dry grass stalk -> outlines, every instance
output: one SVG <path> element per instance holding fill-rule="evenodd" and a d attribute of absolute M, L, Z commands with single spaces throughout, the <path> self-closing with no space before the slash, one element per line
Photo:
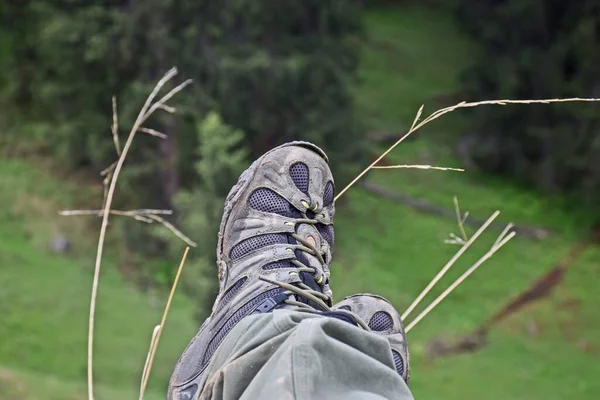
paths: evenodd
<path fill-rule="evenodd" d="M 117 103 L 116 96 L 112 96 L 112 104 L 113 120 L 111 128 L 114 143 L 117 154 L 120 158 L 121 154 L 121 151 L 119 138 L 118 133 L 118 122 Z"/>
<path fill-rule="evenodd" d="M 551 99 L 529 100 L 512 100 L 508 99 L 502 100 L 493 100 L 474 102 L 462 102 L 452 106 L 437 110 L 419 123 L 418 122 L 423 110 L 423 104 L 419 109 L 409 131 L 401 137 L 366 168 L 360 173 L 343 189 L 336 195 L 335 200 L 337 200 L 350 188 L 371 169 L 373 168 L 396 147 L 413 133 L 428 123 L 446 114 L 461 108 L 471 108 L 486 105 L 528 104 L 543 104 L 573 102 L 599 102 L 600 99 L 594 98 L 567 98 L 563 99 Z"/>
<path fill-rule="evenodd" d="M 464 172 L 464 169 L 448 167 L 440 167 L 428 165 L 415 165 L 401 164 L 403 165 L 380 166 L 373 166 L 372 169 L 415 169 L 432 170 L 451 171 Z"/>
<path fill-rule="evenodd" d="M 543 104 L 573 102 L 600 102 L 599 98 L 565 98 L 560 99 L 518 100 L 504 99 L 506 100 L 493 100 L 473 102 L 462 102 L 452 106 L 440 109 L 434 112 L 422 121 L 418 122 L 422 114 L 424 106 L 420 107 L 408 132 L 402 136 L 365 169 L 361 172 L 335 196 L 335 200 L 337 200 L 371 169 L 378 168 L 377 164 L 395 148 L 413 133 L 427 124 L 443 115 L 461 108 L 471 108 L 486 105 L 531 104 Z M 457 212 L 457 217 L 461 230 L 462 238 L 451 234 L 452 242 L 459 244 L 464 243 L 461 248 L 455 255 L 427 286 L 409 307 L 402 316 L 403 321 L 410 314 L 423 298 L 464 252 L 497 216 L 499 212 L 497 210 L 476 233 L 472 238 L 465 242 L 466 234 L 462 226 L 467 216 L 460 218 L 460 212 Z M 495 251 L 488 252 L 482 262 L 477 264 L 477 266 L 490 257 L 503 245 L 514 236 L 514 231 L 502 241 L 502 234 L 498 239 L 496 244 L 491 248 Z M 413 321 L 409 327 L 411 328 L 421 319 L 427 314 L 423 313 L 419 315 L 417 322 Z M 503 235 L 510 230 L 510 225 L 504 230 Z M 423 168 L 424 169 L 444 169 L 439 167 Z M 399 166 L 396 168 L 410 168 L 407 166 Z M 466 274 L 465 279 L 471 272 L 471 268 Z M 430 307 L 427 313 L 434 307 Z M 412 168 L 419 168 L 419 166 L 415 166 Z M 444 293 L 448 294 L 451 290 Z M 443 299 L 443 296 L 438 302 Z"/>
<path fill-rule="evenodd" d="M 179 238 L 187 244 L 192 247 L 196 247 L 198 243 L 196 243 L 190 239 L 169 222 L 163 218 L 156 214 L 152 214 L 148 215 L 148 223 L 152 223 L 153 220 L 161 224 L 168 229 Z"/>
<path fill-rule="evenodd" d="M 103 172 L 106 176 L 105 181 L 106 186 L 102 212 L 102 220 L 95 263 L 90 306 L 88 338 L 88 356 L 87 360 L 88 370 L 88 399 L 93 400 L 93 353 L 94 327 L 96 302 L 103 250 L 108 223 L 109 216 L 118 178 L 135 136 L 142 125 L 155 110 L 162 109 L 169 111 L 175 111 L 172 107 L 165 106 L 165 102 L 189 84 L 192 80 L 187 80 L 174 88 L 159 100 L 154 102 L 156 96 L 163 86 L 177 74 L 177 69 L 173 68 L 162 77 L 146 100 L 132 127 L 127 139 L 121 150 L 118 140 L 114 138 L 117 133 L 116 99 L 113 103 L 113 123 L 112 128 L 113 138 L 119 157 L 116 163 Z M 140 215 L 137 219 L 155 219 L 149 217 L 156 214 Z"/>
<path fill-rule="evenodd" d="M 401 318 L 404 321 L 417 306 L 433 287 L 446 273 L 455 263 L 460 257 L 499 215 L 499 211 L 496 211 L 476 232 L 458 251 L 438 273 L 418 296 L 402 315 Z"/>
<path fill-rule="evenodd" d="M 470 212 L 465 212 L 464 216 L 461 213 L 458 201 L 458 198 L 454 195 L 453 199 L 455 210 L 456 217 L 459 230 L 460 236 L 455 235 L 457 234 L 451 233 L 449 235 L 449 239 L 446 239 L 444 242 L 448 244 L 455 244 L 464 245 L 468 241 L 468 237 L 465 231 L 464 226 Z"/>
<path fill-rule="evenodd" d="M 169 106 L 165 104 L 161 104 L 158 108 L 163 110 L 169 113 L 173 113 L 177 110 L 173 107 Z"/>
<path fill-rule="evenodd" d="M 128 216 L 133 217 L 137 215 L 145 215 L 149 214 L 162 215 L 172 215 L 173 211 L 171 210 L 147 209 L 140 209 L 136 210 L 123 211 L 117 210 L 109 210 L 110 214 L 122 216 Z M 105 210 L 100 209 L 98 210 L 70 210 L 60 211 L 58 215 L 65 216 L 74 216 L 87 215 L 102 216 L 104 211 Z"/>
<path fill-rule="evenodd" d="M 188 246 L 184 253 L 181 261 L 166 304 L 160 324 L 155 327 L 152 337 L 151 342 L 142 376 L 139 400 L 143 400 L 144 395 L 156 351 L 166 320 L 177 286 L 180 276 L 188 254 L 190 248 Z"/>
<path fill-rule="evenodd" d="M 463 215 L 461 216 L 460 208 L 457 196 L 453 196 L 453 201 L 455 206 L 455 210 L 457 218 L 457 221 L 463 241 L 467 241 L 468 239 L 464 228 L 464 224 L 469 215 L 468 211 Z"/>
<path fill-rule="evenodd" d="M 147 128 L 143 127 L 139 129 L 140 132 L 144 132 L 150 134 L 150 135 L 158 137 L 162 139 L 166 139 L 167 137 L 167 135 L 163 133 L 150 128 Z"/>
<path fill-rule="evenodd" d="M 157 345 L 157 336 L 160 330 L 161 325 L 156 325 L 153 331 L 148 352 L 142 373 L 142 377 L 140 383 L 140 392 L 142 397 L 145 390 L 144 385 L 148 371 L 148 367 L 150 363 L 150 358 L 153 350 Z"/>
<path fill-rule="evenodd" d="M 173 214 L 172 210 L 139 209 L 141 210 L 131 210 L 127 211 L 115 210 L 109 210 L 109 214 L 122 216 L 131 217 L 139 221 L 150 224 L 157 222 L 165 227 L 191 247 L 195 247 L 198 245 L 169 222 L 159 215 L 171 215 Z M 93 215 L 101 217 L 103 214 L 104 210 L 66 210 L 59 213 L 60 215 L 65 216 Z"/>
<path fill-rule="evenodd" d="M 464 273 L 455 281 L 409 324 L 406 326 L 405 331 L 407 334 L 420 321 L 427 315 L 457 287 L 473 273 L 478 268 L 486 261 L 488 260 L 502 247 L 516 235 L 515 231 L 508 233 L 510 226 L 509 225 L 498 238 L 487 253 L 483 256 Z"/>

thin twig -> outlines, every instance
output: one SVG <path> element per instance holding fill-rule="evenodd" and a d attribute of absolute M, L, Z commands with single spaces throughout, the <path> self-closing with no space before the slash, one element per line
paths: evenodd
<path fill-rule="evenodd" d="M 156 346 L 157 345 L 156 340 L 161 327 L 161 325 L 156 325 L 153 331 L 147 356 L 142 373 L 142 378 L 140 382 L 140 393 L 143 393 L 144 390 L 143 385 L 147 375 L 148 366 L 150 361 L 150 358 L 152 351 Z"/>
<path fill-rule="evenodd" d="M 156 215 L 172 215 L 173 211 L 171 210 L 144 209 L 143 209 L 136 210 L 123 211 L 117 210 L 110 210 L 109 213 L 114 215 L 127 216 L 132 216 L 149 214 Z M 60 211 L 58 215 L 65 216 L 94 215 L 101 216 L 103 215 L 104 210 L 67 210 L 63 211 Z"/>
<path fill-rule="evenodd" d="M 174 107 L 169 106 L 164 104 L 160 104 L 158 108 L 163 110 L 169 113 L 173 113 L 176 112 L 176 108 Z"/>
<path fill-rule="evenodd" d="M 164 108 L 164 104 L 177 93 L 187 86 L 193 82 L 190 78 L 174 88 L 153 105 L 150 108 L 143 117 L 141 123 L 142 123 L 159 108 Z"/>
<path fill-rule="evenodd" d="M 419 295 L 407 309 L 404 313 L 401 318 L 404 321 L 421 301 L 429 292 L 433 287 L 445 274 L 454 264 L 458 259 L 471 245 L 485 230 L 499 214 L 497 210 L 478 230 L 458 251 L 452 258 L 438 273 L 427 286 Z"/>
<path fill-rule="evenodd" d="M 148 217 L 147 217 L 140 215 L 134 215 L 133 218 L 134 219 L 138 221 L 143 222 L 148 224 L 152 224 L 154 221 Z"/>
<path fill-rule="evenodd" d="M 505 238 L 494 245 L 491 249 L 463 274 L 439 296 L 405 328 L 405 332 L 407 333 L 445 298 L 481 265 L 488 260 L 502 247 L 517 234 L 513 231 L 508 234 Z"/>
<path fill-rule="evenodd" d="M 171 290 L 160 324 L 157 326 L 158 332 L 153 336 L 149 352 L 146 363 L 144 367 L 139 400 L 143 400 L 144 393 L 147 385 L 157 347 L 162 333 L 175 291 L 190 248 L 188 246 L 184 252 L 173 284 Z"/>
<path fill-rule="evenodd" d="M 599 98 L 567 98 L 563 99 L 552 99 L 530 100 L 491 100 L 468 103 L 464 101 L 453 106 L 437 110 L 418 124 L 416 124 L 422 111 L 422 106 L 419 110 L 413 124 L 408 132 L 402 136 L 365 169 L 360 173 L 335 196 L 336 201 L 361 178 L 371 169 L 376 165 L 388 154 L 414 132 L 421 128 L 428 123 L 436 119 L 445 114 L 460 108 L 470 108 L 485 105 L 527 104 L 545 104 L 571 102 L 600 102 Z"/>
<path fill-rule="evenodd" d="M 117 103 L 116 96 L 112 96 L 112 109 L 113 115 L 112 113 L 113 118 L 111 130 L 112 131 L 113 139 L 116 151 L 118 156 L 122 155 L 121 154 L 121 151 L 119 139 L 118 134 L 118 124 Z"/>
<path fill-rule="evenodd" d="M 464 227 L 464 223 L 468 214 L 466 212 L 464 217 L 461 216 L 459 204 L 457 196 L 454 196 L 453 198 L 457 220 L 457 223 L 459 227 L 462 238 L 465 242 L 468 240 Z"/>
<path fill-rule="evenodd" d="M 162 87 L 172 78 L 178 73 L 177 68 L 172 68 L 160 79 L 147 99 L 140 112 L 138 115 L 138 119 L 140 120 L 140 124 L 138 124 L 138 129 L 141 124 L 149 115 L 146 115 L 148 109 L 152 103 L 152 102 Z M 138 121 L 136 119 L 136 124 Z"/>
<path fill-rule="evenodd" d="M 512 223 L 508 223 L 497 239 L 494 243 L 492 247 L 498 246 L 498 245 L 501 241 L 508 233 L 514 226 L 514 224 Z"/>
<path fill-rule="evenodd" d="M 167 137 L 167 135 L 163 133 L 150 128 L 141 127 L 139 130 L 139 131 L 150 134 L 150 135 L 158 137 L 162 139 L 166 139 Z"/>
<path fill-rule="evenodd" d="M 156 95 L 168 80 L 177 74 L 177 69 L 172 67 L 157 84 L 147 99 L 136 119 L 129 134 L 126 142 L 123 147 L 110 181 L 103 208 L 102 222 L 99 236 L 98 245 L 95 263 L 91 296 L 88 335 L 88 357 L 87 361 L 88 371 L 88 396 L 89 400 L 93 400 L 93 349 L 94 327 L 96 303 L 100 270 L 103 250 L 106 233 L 108 225 L 108 219 L 112 202 L 116 187 L 116 183 L 136 133 L 145 119 L 150 116 L 149 109 Z M 180 90 L 180 85 L 169 92 L 163 99 L 172 97 L 173 94 Z M 151 109 L 156 110 L 156 103 Z"/>
<path fill-rule="evenodd" d="M 196 243 L 190 239 L 181 232 L 174 226 L 170 223 L 156 214 L 149 214 L 148 217 L 149 218 L 156 221 L 160 223 L 168 229 L 172 231 L 173 233 L 187 244 L 192 247 L 196 247 L 198 243 Z"/>
<path fill-rule="evenodd" d="M 453 171 L 464 172 L 465 170 L 460 168 L 444 167 L 440 167 L 428 165 L 413 165 L 407 164 L 409 165 L 397 165 L 377 166 L 373 166 L 372 169 L 417 169 L 430 170 Z"/>
<path fill-rule="evenodd" d="M 102 182 L 103 188 L 103 195 L 102 208 L 104 208 L 106 200 L 108 193 L 108 188 L 110 181 L 112 178 L 112 174 L 117 164 L 117 160 L 102 171 L 100 173 L 101 176 L 105 176 Z M 120 148 L 119 147 L 117 151 L 120 155 Z"/>
<path fill-rule="evenodd" d="M 452 106 L 437 110 L 415 127 L 416 130 L 433 120 L 439 118 L 440 116 L 460 108 L 471 108 L 486 105 L 500 105 L 502 106 L 510 104 L 548 104 L 555 103 L 578 102 L 599 102 L 600 98 L 565 98 L 561 99 L 557 98 L 549 99 L 525 100 L 513 100 L 509 99 L 497 100 L 491 100 L 472 102 L 466 102 L 464 101 Z"/>
<path fill-rule="evenodd" d="M 413 130 L 419 119 L 424 109 L 424 103 L 419 109 L 411 126 L 410 130 Z"/>
<path fill-rule="evenodd" d="M 464 224 L 466 221 L 469 215 L 469 213 L 470 212 L 466 211 L 462 218 L 461 223 L 461 224 L 465 225 Z"/>
<path fill-rule="evenodd" d="M 467 242 L 462 238 L 453 233 L 450 233 L 449 235 L 449 239 L 446 239 L 445 238 L 444 243 L 449 244 L 454 244 L 463 245 Z"/>
<path fill-rule="evenodd" d="M 139 209 L 141 210 L 131 210 L 127 211 L 115 210 L 109 210 L 109 214 L 130 217 L 142 222 L 149 223 L 158 222 L 168 229 L 187 244 L 192 247 L 196 247 L 197 244 L 180 231 L 172 224 L 158 215 L 171 215 L 173 214 L 172 210 Z M 102 216 L 104 211 L 102 210 L 68 210 L 59 212 L 59 215 L 66 216 L 72 216 L 89 215 Z"/>
<path fill-rule="evenodd" d="M 115 162 L 111 164 L 106 168 L 100 172 L 101 177 L 102 176 L 106 176 L 111 174 L 114 170 L 116 166 L 117 162 L 115 160 Z"/>

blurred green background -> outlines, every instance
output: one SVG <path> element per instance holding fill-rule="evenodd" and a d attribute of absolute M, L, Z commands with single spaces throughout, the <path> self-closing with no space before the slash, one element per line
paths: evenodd
<path fill-rule="evenodd" d="M 159 112 L 144 125 L 168 134 L 165 141 L 140 132 L 122 173 L 115 198 L 115 209 L 164 208 L 176 210 L 170 221 L 200 245 L 191 252 L 158 349 L 146 399 L 162 399 L 175 361 L 208 312 L 216 293 L 214 249 L 224 195 L 253 158 L 279 143 L 295 139 L 312 140 L 329 152 L 338 190 L 408 129 L 422 103 L 425 115 L 458 102 L 503 98 L 599 97 L 600 9 L 595 1 L 566 2 L 546 0 L 361 1 L 275 0 L 22 1 L 0 2 L 0 107 L 0 399 L 86 399 L 87 314 L 99 223 L 95 217 L 59 217 L 59 209 L 100 209 L 103 196 L 101 171 L 117 159 L 110 131 L 113 94 L 117 98 L 121 144 L 152 85 L 172 66 L 180 67 L 177 82 L 190 77 L 195 82 L 169 102 L 178 112 Z M 355 292 L 376 292 L 389 299 L 403 311 L 459 247 L 444 241 L 459 231 L 454 215 L 454 195 L 469 214 L 468 234 L 497 209 L 502 223 L 515 222 L 518 235 L 409 333 L 412 369 L 411 389 L 417 399 L 596 399 L 600 397 L 600 316 L 598 310 L 600 149 L 599 106 L 592 103 L 492 106 L 457 111 L 433 122 L 386 157 L 384 164 L 423 164 L 466 168 L 466 172 L 397 169 L 372 171 L 338 203 L 332 283 L 335 301 Z M 114 216 L 109 229 L 99 290 L 95 351 L 95 379 L 98 399 L 135 399 L 153 327 L 158 324 L 184 243 L 160 226 Z M 419 311 L 490 248 L 503 227 L 494 226 L 470 249 L 420 307 Z M 543 295 L 490 324 L 492 317 L 537 283 Z M 485 337 L 471 335 L 486 326 Z M 479 339 L 467 346 L 464 337 Z M 427 203 L 428 212 L 414 206 Z"/>

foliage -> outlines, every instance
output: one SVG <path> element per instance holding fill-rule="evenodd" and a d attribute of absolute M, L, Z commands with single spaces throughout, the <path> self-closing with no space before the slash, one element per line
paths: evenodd
<path fill-rule="evenodd" d="M 458 193 L 463 211 L 469 210 L 474 217 L 484 217 L 500 207 L 503 220 L 547 226 L 554 232 L 547 240 L 533 242 L 517 238 L 461 287 L 408 336 L 413 368 L 411 388 L 416 398 L 473 399 L 557 400 L 566 398 L 598 399 L 600 395 L 599 376 L 600 316 L 597 309 L 599 250 L 591 247 L 567 274 L 555 292 L 510 318 L 493 331 L 488 344 L 481 351 L 429 361 L 426 355 L 430 339 L 444 334 L 451 338 L 466 333 L 499 308 L 504 302 L 561 259 L 577 241 L 568 232 L 579 230 L 582 222 L 563 210 L 554 196 L 543 195 L 492 176 L 403 169 L 399 171 L 374 171 L 372 179 L 392 190 L 423 198 L 437 205 L 452 208 L 452 196 Z M 4 206 L 0 211 L 0 311 L 0 399 L 86 399 L 84 362 L 87 303 L 91 271 L 82 268 L 92 261 L 52 254 L 31 242 L 46 243 L 39 215 L 24 205 L 23 196 L 35 196 L 48 201 L 73 192 L 96 200 L 98 192 L 89 193 L 86 185 L 75 184 L 72 176 L 51 177 L 47 168 L 38 168 L 23 160 L 3 160 L 0 164 L 0 197 Z M 456 227 L 456 222 L 416 213 L 411 209 L 376 197 L 357 187 L 348 193 L 348 204 L 336 216 L 336 261 L 332 266 L 332 279 L 335 301 L 356 292 L 373 292 L 386 296 L 401 312 L 457 249 L 442 242 Z M 361 63 L 361 75 L 367 77 L 355 94 L 384 128 L 411 122 L 417 107 L 424 102 L 429 110 L 435 93 L 452 93 L 459 89 L 454 79 L 459 66 L 470 53 L 470 43 L 464 41 L 446 16 L 428 7 L 401 6 L 365 16 L 379 39 L 394 46 L 385 51 L 375 43 L 362 43 L 369 56 L 368 63 Z M 130 399 L 135 395 L 152 328 L 160 318 L 165 300 L 139 294 L 117 274 L 108 258 L 101 289 L 96 375 L 99 399 Z M 163 336 L 150 382 L 153 390 L 147 397 L 164 399 L 165 387 L 175 361 L 198 327 L 191 319 L 193 305 L 177 292 Z M 438 141 L 419 140 L 402 144 L 388 162 L 454 166 L 457 162 Z M 437 125 L 442 133 L 457 130 L 451 115 Z M 478 247 L 463 261 L 445 283 L 449 283 L 478 253 Z M 72 206 L 76 201 L 71 198 L 60 201 L 60 207 Z M 83 254 L 93 254 L 95 235 L 91 238 L 91 252 L 82 248 Z M 122 220 L 128 227 L 137 226 L 134 221 Z M 174 254 L 173 269 L 182 254 Z M 56 220 L 55 205 L 48 215 Z M 490 232 L 483 246 L 496 235 Z M 157 260 L 146 256 L 147 263 Z"/>
<path fill-rule="evenodd" d="M 184 271 L 183 288 L 192 296 L 201 302 L 197 314 L 200 319 L 207 312 L 218 290 L 216 282 L 216 258 L 217 236 L 226 196 L 240 174 L 246 166 L 248 153 L 241 144 L 244 137 L 243 133 L 223 123 L 220 116 L 214 112 L 210 112 L 198 125 L 197 132 L 199 145 L 197 150 L 198 160 L 194 166 L 199 184 L 190 189 L 182 189 L 174 196 L 174 204 L 178 211 L 178 221 L 183 230 L 191 235 L 192 239 L 199 244 L 191 253 Z M 169 235 L 164 237 L 164 230 L 156 231 L 169 241 L 171 258 L 175 260 L 181 257 L 184 246 L 180 240 Z M 174 273 L 171 265 L 169 272 Z"/>
<path fill-rule="evenodd" d="M 82 3 L 69 0 L 53 0 L 45 2 L 25 1 L 4 3 L 0 11 L 3 30 L 0 45 L 3 72 L 0 104 L 6 112 L 0 116 L 0 126 L 6 129 L 8 146 L 24 143 L 48 152 L 69 167 L 99 172 L 117 158 L 110 132 L 113 94 L 117 99 L 120 134 L 124 138 L 144 99 L 158 78 L 173 65 L 178 67 L 182 77 L 195 80 L 176 100 L 177 114 L 159 113 L 144 125 L 167 134 L 166 140 L 141 134 L 128 158 L 120 180 L 114 208 L 175 208 L 188 206 L 184 194 L 174 201 L 177 192 L 199 195 L 201 187 L 207 196 L 192 197 L 205 221 L 181 221 L 206 246 L 200 251 L 207 266 L 214 262 L 214 243 L 218 224 L 214 223 L 231 182 L 227 177 L 238 160 L 238 153 L 211 153 L 209 145 L 227 146 L 228 142 L 214 141 L 227 134 L 208 124 L 219 124 L 213 115 L 204 121 L 200 130 L 214 131 L 215 138 L 201 139 L 202 153 L 193 153 L 199 142 L 195 129 L 199 120 L 210 110 L 216 110 L 227 124 L 244 132 L 227 139 L 249 148 L 253 157 L 284 141 L 304 139 L 314 141 L 328 150 L 340 185 L 353 171 L 355 166 L 366 154 L 362 151 L 361 130 L 354 117 L 349 89 L 357 63 L 356 34 L 361 33 L 360 2 L 275 0 L 175 1 L 152 0 L 141 2 L 97 0 Z M 159 256 L 168 251 L 160 240 L 150 238 L 145 224 L 117 223 L 127 247 L 137 252 Z M 153 281 L 167 282 L 170 275 L 144 269 Z M 200 170 L 192 168 L 197 162 Z"/>
<path fill-rule="evenodd" d="M 292 0 L 227 0 L 221 9 L 206 9 L 208 38 L 202 47 L 204 57 L 214 62 L 214 67 L 209 72 L 207 83 L 212 85 L 211 92 L 225 121 L 245 131 L 248 136 L 254 157 L 282 142 L 300 139 L 310 140 L 327 149 L 331 156 L 338 181 L 346 180 L 350 172 L 344 164 L 352 164 L 364 157 L 362 149 L 361 130 L 354 117 L 349 86 L 353 81 L 353 74 L 357 64 L 357 48 L 356 35 L 361 32 L 359 1 L 311 0 L 299 2 Z"/>
<path fill-rule="evenodd" d="M 354 0 L 345 2 L 313 0 L 300 2 L 290 0 L 164 1 L 152 0 L 140 2 L 97 0 L 82 3 L 66 0 L 6 2 L 0 12 L 0 18 L 6 22 L 1 43 L 3 76 L 0 103 L 6 112 L 0 123 L 49 149 L 65 163 L 77 167 L 88 166 L 97 171 L 103 169 L 114 157 L 110 135 L 111 96 L 116 95 L 119 101 L 120 127 L 128 127 L 155 80 L 175 64 L 183 77 L 194 79 L 195 85 L 179 97 L 178 108 L 182 116 L 163 115 L 149 122 L 149 126 L 170 135 L 164 143 L 152 138 L 137 144 L 123 182 L 129 190 L 123 194 L 129 203 L 135 203 L 141 190 L 162 205 L 170 205 L 170 197 L 192 172 L 188 166 L 193 164 L 195 143 L 194 125 L 208 110 L 217 109 L 227 123 L 243 130 L 254 156 L 283 141 L 302 139 L 312 140 L 331 150 L 339 170 L 356 160 L 361 147 L 360 130 L 354 119 L 349 89 L 357 61 L 355 35 L 360 32 L 360 2 Z"/>
<path fill-rule="evenodd" d="M 515 99 L 570 97 L 599 97 L 600 83 L 598 42 L 600 38 L 600 13 L 595 1 L 570 2 L 556 1 L 489 0 L 475 2 L 463 0 L 457 12 L 467 32 L 484 46 L 474 65 L 465 75 L 465 86 L 472 99 L 508 98 Z M 472 113 L 474 132 L 470 145 L 472 157 L 486 171 L 504 173 L 546 189 L 577 194 L 581 200 L 597 205 L 600 196 L 600 119 L 597 105 L 577 103 L 568 105 L 509 106 L 501 108 L 476 108 Z"/>

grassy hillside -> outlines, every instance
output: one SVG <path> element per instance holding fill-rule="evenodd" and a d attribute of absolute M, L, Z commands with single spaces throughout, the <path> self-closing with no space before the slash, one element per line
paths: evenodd
<path fill-rule="evenodd" d="M 567 213 L 558 211 L 552 201 L 505 184 L 499 188 L 470 181 L 468 173 L 451 179 L 446 172 L 379 171 L 370 178 L 398 191 L 409 192 L 422 190 L 421 197 L 451 208 L 454 193 L 461 197 L 463 209 L 485 218 L 498 208 L 503 211 L 499 219 L 518 222 L 537 222 L 554 229 L 555 233 L 543 241 L 533 241 L 517 237 L 485 264 L 409 334 L 413 366 L 413 390 L 417 398 L 472 399 L 527 399 L 598 398 L 600 387 L 594 377 L 600 372 L 598 348 L 600 344 L 600 324 L 595 297 L 599 285 L 594 278 L 600 271 L 600 252 L 598 248 L 589 249 L 572 267 L 554 294 L 509 318 L 493 331 L 489 343 L 477 353 L 450 357 L 428 362 L 424 353 L 426 344 L 433 338 L 453 338 L 470 333 L 513 297 L 566 256 L 574 242 L 574 234 L 562 229 L 578 220 Z M 356 189 L 350 195 L 350 207 L 339 213 L 336 230 L 339 245 L 332 279 L 336 296 L 366 291 L 379 293 L 390 299 L 400 310 L 404 310 L 428 282 L 457 250 L 456 246 L 442 243 L 450 232 L 459 233 L 455 222 L 417 213 L 406 207 Z M 489 231 L 461 259 L 421 308 L 425 306 L 488 249 L 498 233 Z M 416 160 L 410 150 L 420 150 L 411 144 L 397 155 L 398 160 Z M 447 185 L 438 184 L 447 178 Z"/>
<path fill-rule="evenodd" d="M 573 266 L 554 294 L 507 319 L 491 332 L 488 344 L 477 352 L 428 361 L 424 353 L 431 338 L 459 336 L 470 332 L 541 274 L 554 266 L 580 238 L 587 224 L 582 213 L 566 209 L 565 201 L 545 196 L 498 179 L 471 173 L 406 170 L 386 170 L 371 172 L 366 179 L 396 191 L 427 200 L 436 205 L 451 208 L 453 195 L 458 195 L 463 210 L 484 219 L 497 209 L 502 210 L 500 220 L 545 227 L 553 233 L 541 242 L 516 237 L 409 334 L 413 375 L 411 386 L 417 399 L 595 399 L 599 397 L 600 316 L 596 312 L 600 255 L 598 248 L 589 248 Z M 94 251 L 95 227 L 80 219 L 61 219 L 55 214 L 58 209 L 89 203 L 98 192 L 82 193 L 81 187 L 87 186 L 53 174 L 42 164 L 6 159 L 0 163 L 0 316 L 0 399 L 85 399 L 87 317 Z M 448 97 L 457 91 L 459 76 L 476 47 L 466 41 L 448 15 L 428 9 L 403 6 L 372 10 L 365 16 L 370 38 L 364 42 L 359 84 L 355 88 L 358 110 L 371 132 L 402 132 L 410 125 L 419 106 L 424 103 L 429 111 L 449 103 Z M 443 242 L 450 232 L 457 233 L 456 222 L 420 213 L 404 205 L 378 197 L 358 187 L 349 192 L 347 205 L 338 211 L 336 230 L 337 246 L 332 280 L 335 298 L 358 292 L 376 292 L 389 298 L 402 311 L 458 248 Z M 166 293 L 140 293 L 116 271 L 116 242 L 109 243 L 100 287 L 95 372 L 99 399 L 135 399 L 152 328 L 159 321 Z M 176 298 L 159 348 L 150 385 L 149 400 L 162 398 L 171 367 L 197 327 L 193 320 L 193 305 L 180 294 Z M 441 119 L 418 135 L 422 139 L 401 145 L 390 157 L 391 162 L 456 166 L 457 162 L 439 140 L 444 134 L 468 126 L 468 121 L 459 115 Z M 433 298 L 487 249 L 498 233 L 490 231 L 466 254 L 429 298 Z M 67 255 L 53 254 L 47 245 L 57 231 L 74 240 L 74 250 Z"/>
<path fill-rule="evenodd" d="M 19 160 L 3 160 L 0 166 L 0 253 L 0 374 L 0 399 L 15 399 L 16 393 L 23 398 L 86 398 L 87 319 L 92 276 L 94 249 L 90 228 L 79 219 L 66 220 L 56 215 L 59 209 L 70 206 L 81 200 L 80 185 L 59 179 L 42 166 L 34 166 Z M 109 242 L 99 290 L 95 355 L 95 378 L 101 388 L 99 399 L 132 398 L 137 388 L 153 328 L 160 320 L 165 301 L 165 293 L 141 294 L 121 277 L 111 259 L 111 246 Z M 163 396 L 165 383 L 179 354 L 195 330 L 192 314 L 193 306 L 182 296 L 177 296 L 154 366 L 150 389 Z M 53 254 L 48 247 L 54 232 L 61 232 L 73 240 L 73 252 L 67 255 Z"/>
<path fill-rule="evenodd" d="M 413 371 L 412 389 L 417 399 L 594 399 L 600 397 L 600 385 L 596 378 L 600 372 L 600 320 L 594 295 L 600 287 L 595 277 L 600 273 L 600 248 L 590 248 L 572 265 L 564 280 L 553 294 L 512 316 L 493 329 L 488 343 L 481 351 L 429 361 L 425 356 L 425 346 L 433 338 L 451 338 L 470 333 L 508 301 L 564 258 L 589 225 L 583 212 L 569 209 L 565 200 L 544 195 L 498 179 L 467 171 L 463 173 L 414 170 L 378 170 L 370 173 L 367 179 L 389 189 L 425 200 L 452 210 L 454 195 L 458 196 L 462 210 L 484 220 L 496 210 L 502 211 L 499 220 L 543 227 L 553 232 L 546 240 L 534 241 L 517 237 L 472 276 L 409 334 Z M 402 132 L 410 125 L 419 106 L 424 103 L 426 112 L 467 99 L 440 100 L 440 95 L 452 94 L 457 88 L 459 76 L 469 59 L 469 52 L 477 50 L 457 32 L 452 20 L 425 9 L 406 7 L 374 10 L 366 17 L 371 39 L 363 50 L 362 83 L 356 89 L 360 110 L 373 131 Z M 337 214 L 336 235 L 338 246 L 332 280 L 336 297 L 364 291 L 380 293 L 388 298 L 403 311 L 458 248 L 443 242 L 451 232 L 458 233 L 457 222 L 415 212 L 411 208 L 354 188 L 349 194 L 349 206 Z M 389 158 L 389 162 L 458 166 L 451 151 L 443 146 L 443 135 L 468 126 L 468 120 L 458 114 L 437 121 L 417 135 L 422 139 L 403 144 Z M 499 232 L 489 232 L 467 253 L 422 305 L 421 310 L 490 247 Z"/>
<path fill-rule="evenodd" d="M 401 132 L 409 128 L 417 111 L 422 104 L 427 103 L 431 112 L 436 100 L 453 94 L 457 90 L 459 75 L 468 64 L 472 53 L 477 49 L 462 36 L 448 13 L 432 10 L 428 8 L 407 5 L 400 7 L 386 7 L 370 9 L 364 18 L 368 37 L 363 41 L 360 68 L 358 74 L 359 83 L 355 91 L 355 98 L 359 114 L 370 131 Z"/>

